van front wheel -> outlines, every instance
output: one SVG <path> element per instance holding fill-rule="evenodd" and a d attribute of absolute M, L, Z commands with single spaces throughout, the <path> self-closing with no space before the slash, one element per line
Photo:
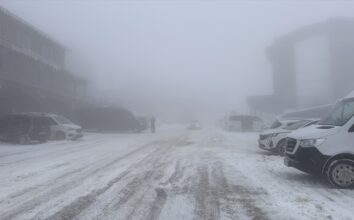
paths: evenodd
<path fill-rule="evenodd" d="M 352 188 L 354 185 L 354 160 L 348 159 L 337 159 L 339 160 L 335 160 L 328 166 L 326 174 L 328 181 L 334 186 L 340 188 Z"/>

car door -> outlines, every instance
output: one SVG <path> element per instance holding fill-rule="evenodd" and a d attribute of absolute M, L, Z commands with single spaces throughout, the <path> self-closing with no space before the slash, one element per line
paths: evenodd
<path fill-rule="evenodd" d="M 45 117 L 42 118 L 44 119 L 46 124 L 49 126 L 50 134 L 50 139 L 55 139 L 56 132 L 58 131 L 58 123 L 56 121 L 55 122 L 53 118 L 45 116 Z"/>
<path fill-rule="evenodd" d="M 33 125 L 31 131 L 31 138 L 34 139 L 40 139 L 44 137 L 47 139 L 48 138 L 49 138 L 50 131 L 49 130 L 49 126 L 45 118 L 46 117 L 37 116 L 35 117 L 33 117 Z"/>

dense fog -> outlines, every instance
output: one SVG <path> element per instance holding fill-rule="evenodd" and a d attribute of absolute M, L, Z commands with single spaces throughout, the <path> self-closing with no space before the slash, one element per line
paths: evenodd
<path fill-rule="evenodd" d="M 273 68 L 267 56 L 267 48 L 271 46 L 275 40 L 301 27 L 319 22 L 324 22 L 333 17 L 351 17 L 354 13 L 354 3 L 347 1 L 338 2 L 302 1 L 190 1 L 25 1 L 11 1 L 1 0 L 1 5 L 51 37 L 66 48 L 66 66 L 74 73 L 89 80 L 89 97 L 105 104 L 113 104 L 127 108 L 139 115 L 154 115 L 168 121 L 182 121 L 199 118 L 215 120 L 232 111 L 248 113 L 250 109 L 246 102 L 247 96 L 266 95 L 273 95 Z M 300 90 L 309 89 L 314 82 L 308 77 L 304 76 L 304 83 L 300 82 Z M 314 71 L 306 67 L 304 71 L 313 71 L 314 77 L 319 75 L 316 71 L 324 67 L 319 67 Z M 303 57 L 303 65 L 312 65 L 314 61 L 310 61 Z M 307 55 L 306 49 L 312 42 L 305 44 L 303 53 Z M 312 106 L 303 99 L 304 107 Z M 302 92 L 299 96 L 306 97 L 307 92 Z M 324 62 L 318 57 L 317 62 Z"/>
<path fill-rule="evenodd" d="M 352 220 L 354 216 L 354 1 L 314 1 L 168 0 L 164 1 L 136 0 L 0 0 L 0 220 L 24 219 L 29 220 L 128 220 L 239 220 L 302 219 Z"/>

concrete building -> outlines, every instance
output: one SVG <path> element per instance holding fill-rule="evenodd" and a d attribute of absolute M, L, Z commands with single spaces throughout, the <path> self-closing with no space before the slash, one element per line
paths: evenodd
<path fill-rule="evenodd" d="M 298 109 L 327 104 L 332 103 L 337 99 L 342 97 L 354 89 L 354 19 L 350 18 L 333 18 L 326 21 L 309 25 L 296 30 L 277 39 L 266 51 L 266 55 L 272 66 L 273 76 L 273 95 L 269 96 L 262 96 L 248 97 L 248 103 L 252 111 L 278 113 L 290 109 Z"/>
<path fill-rule="evenodd" d="M 54 40 L 28 23 L 0 7 L 0 115 L 12 112 L 35 111 L 41 111 L 59 113 L 68 116 L 73 116 L 75 109 L 79 107 L 85 100 L 86 81 L 68 72 L 64 66 L 66 49 Z"/>

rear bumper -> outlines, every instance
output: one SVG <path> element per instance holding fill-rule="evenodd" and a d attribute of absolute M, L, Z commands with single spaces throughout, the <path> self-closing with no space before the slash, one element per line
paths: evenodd
<path fill-rule="evenodd" d="M 314 147 L 310 147 L 302 148 L 304 147 L 299 147 L 294 154 L 292 154 L 286 153 L 286 155 L 284 159 L 284 163 L 286 166 L 295 168 L 303 172 L 317 175 L 322 174 L 323 167 L 328 159 L 330 158 L 330 156 L 324 155 L 316 148 Z"/>

